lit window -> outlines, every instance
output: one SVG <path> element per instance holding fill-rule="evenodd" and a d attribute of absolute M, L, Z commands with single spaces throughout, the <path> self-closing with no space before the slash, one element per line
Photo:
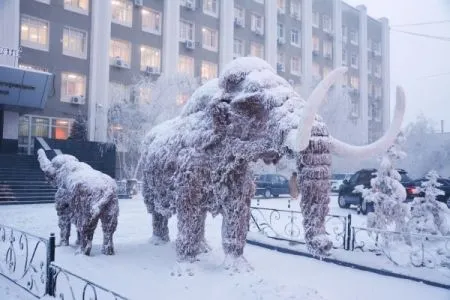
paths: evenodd
<path fill-rule="evenodd" d="M 188 56 L 184 56 L 180 55 L 178 61 L 178 72 L 181 73 L 185 74 L 189 76 L 194 77 L 194 58 Z"/>
<path fill-rule="evenodd" d="M 354 30 L 350 30 L 349 33 L 350 42 L 355 45 L 358 45 L 358 32 Z"/>
<path fill-rule="evenodd" d="M 317 81 L 321 79 L 322 75 L 321 77 L 321 70 L 320 65 L 315 62 L 313 62 L 312 67 L 313 79 Z"/>
<path fill-rule="evenodd" d="M 52 134 L 52 139 L 66 140 L 69 136 L 70 130 L 70 126 L 73 121 L 74 120 L 68 119 L 52 119 L 52 130 L 51 128 Z"/>
<path fill-rule="evenodd" d="M 347 43 L 348 39 L 348 28 L 346 26 L 342 26 L 342 38 L 344 43 Z"/>
<path fill-rule="evenodd" d="M 299 20 L 301 19 L 301 2 L 297 0 L 291 0 L 290 7 L 290 13 L 292 18 Z"/>
<path fill-rule="evenodd" d="M 63 54 L 65 55 L 72 56 L 85 59 L 87 56 L 87 32 L 69 27 L 64 27 L 63 32 Z"/>
<path fill-rule="evenodd" d="M 64 0 L 64 7 L 66 10 L 70 10 L 76 12 L 86 14 L 89 12 L 89 0 Z"/>
<path fill-rule="evenodd" d="M 140 50 L 141 54 L 141 68 L 140 66 L 141 71 L 145 71 L 147 67 L 151 67 L 155 69 L 155 71 L 159 71 L 160 69 L 160 50 L 158 49 L 146 46 L 141 46 Z"/>
<path fill-rule="evenodd" d="M 323 31 L 331 33 L 332 31 L 332 23 L 331 18 L 327 15 L 323 15 L 322 17 L 322 21 Z"/>
<path fill-rule="evenodd" d="M 330 41 L 324 40 L 323 43 L 323 56 L 328 59 L 332 59 L 333 45 Z"/>
<path fill-rule="evenodd" d="M 218 35 L 217 31 L 206 27 L 202 27 L 202 38 L 203 48 L 204 48 L 211 51 L 217 51 L 218 47 Z"/>
<path fill-rule="evenodd" d="M 125 0 L 111 0 L 112 4 L 112 21 L 116 23 L 129 27 L 133 26 L 132 25 L 132 21 L 133 5 L 131 1 Z"/>
<path fill-rule="evenodd" d="M 129 67 L 131 60 L 131 43 L 126 41 L 111 39 L 110 44 L 110 55 L 111 63 L 114 63 L 114 59 L 115 60 L 119 58 L 125 62 L 128 66 Z"/>
<path fill-rule="evenodd" d="M 256 14 L 252 14 L 251 17 L 251 30 L 256 33 L 262 35 L 264 34 L 264 18 L 260 15 Z"/>
<path fill-rule="evenodd" d="M 355 68 L 356 70 L 358 67 L 358 55 L 356 53 L 352 53 L 351 56 L 351 62 L 350 60 L 351 67 Z"/>
<path fill-rule="evenodd" d="M 242 27 L 245 26 L 245 9 L 241 7 L 239 7 L 235 5 L 234 8 L 234 12 L 235 22 L 238 22 Z M 222 0 L 225 1 L 227 0 Z"/>
<path fill-rule="evenodd" d="M 245 50 L 244 41 L 239 39 L 234 39 L 234 46 L 233 50 L 235 58 L 236 57 L 240 57 L 245 55 Z"/>
<path fill-rule="evenodd" d="M 211 63 L 213 62 L 202 61 L 201 70 L 201 78 L 203 83 L 207 81 L 217 77 L 217 64 Z"/>
<path fill-rule="evenodd" d="M 157 11 L 150 9 L 145 8 L 141 10 L 142 16 L 142 30 L 151 33 L 160 35 L 161 33 L 161 13 Z"/>
<path fill-rule="evenodd" d="M 359 90 L 359 78 L 355 76 L 351 76 L 350 79 L 350 86 L 355 89 Z"/>
<path fill-rule="evenodd" d="M 320 41 L 318 37 L 314 35 L 313 38 L 312 45 L 313 43 L 313 51 L 320 52 Z"/>
<path fill-rule="evenodd" d="M 48 41 L 49 31 L 49 22 L 47 21 L 28 16 L 21 16 L 21 45 L 27 47 L 42 50 L 48 51 L 49 45 Z"/>
<path fill-rule="evenodd" d="M 285 11 L 285 7 L 286 5 L 285 0 L 277 0 L 277 4 L 278 12 L 283 13 L 284 15 Z"/>
<path fill-rule="evenodd" d="M 344 47 L 342 50 L 342 65 L 348 65 L 347 55 L 347 51 Z"/>
<path fill-rule="evenodd" d="M 71 97 L 78 96 L 85 96 L 86 88 L 86 78 L 84 75 L 72 73 L 63 72 L 61 75 L 61 102 L 71 102 Z"/>
<path fill-rule="evenodd" d="M 320 20 L 320 16 L 318 12 L 313 12 L 312 19 L 312 26 L 318 28 L 319 28 Z"/>
<path fill-rule="evenodd" d="M 277 71 L 282 72 L 286 71 L 285 70 L 285 60 L 286 60 L 284 52 L 279 51 L 277 54 Z"/>
<path fill-rule="evenodd" d="M 203 0 L 203 12 L 206 14 L 216 17 L 218 16 L 218 0 Z"/>
<path fill-rule="evenodd" d="M 300 47 L 300 35 L 298 30 L 296 29 L 292 29 L 291 31 L 290 38 L 291 44 L 295 46 Z"/>
<path fill-rule="evenodd" d="M 295 75 L 300 75 L 301 73 L 301 61 L 300 57 L 296 56 L 292 56 L 294 57 L 291 57 L 290 67 L 291 69 L 291 73 Z"/>
<path fill-rule="evenodd" d="M 193 23 L 182 20 L 181 22 L 180 20 L 180 41 L 184 42 L 185 41 L 194 41 L 194 30 L 195 28 Z"/>
<path fill-rule="evenodd" d="M 264 45 L 259 43 L 252 42 L 251 44 L 250 51 L 250 55 L 253 56 L 258 57 L 264 59 Z"/>

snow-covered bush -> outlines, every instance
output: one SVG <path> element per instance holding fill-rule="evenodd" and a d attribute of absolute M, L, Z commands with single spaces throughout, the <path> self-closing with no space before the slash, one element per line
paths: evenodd
<path fill-rule="evenodd" d="M 424 197 L 415 197 L 411 206 L 411 217 L 408 223 L 409 232 L 413 233 L 450 235 L 450 229 L 447 223 L 447 219 L 448 209 L 446 205 L 436 200 L 437 195 L 438 196 L 446 194 L 439 188 L 442 184 L 438 182 L 439 174 L 435 171 L 430 171 L 426 176 L 427 181 L 424 181 L 419 189 L 419 191 L 424 193 Z"/>

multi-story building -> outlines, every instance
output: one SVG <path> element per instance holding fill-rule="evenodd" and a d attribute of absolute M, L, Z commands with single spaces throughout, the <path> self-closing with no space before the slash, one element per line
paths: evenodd
<path fill-rule="evenodd" d="M 376 20 L 368 16 L 364 6 L 352 7 L 339 0 L 107 0 L 3 0 L 7 5 L 1 6 L 4 25 L 13 30 L 2 33 L 11 35 L 9 47 L 22 50 L 20 58 L 14 62 L 18 67 L 42 70 L 54 74 L 54 79 L 46 107 L 42 110 L 30 110 L 9 115 L 9 124 L 17 122 L 19 146 L 24 152 L 32 151 L 32 137 L 42 136 L 60 139 L 68 138 L 71 121 L 78 112 L 88 115 L 89 135 L 90 140 L 102 141 L 106 140 L 108 93 L 112 86 L 126 89 L 138 75 L 160 76 L 181 72 L 205 81 L 218 76 L 224 65 L 236 57 L 252 55 L 263 58 L 307 97 L 317 83 L 334 68 L 344 65 L 350 69 L 343 85 L 349 88 L 352 101 L 352 109 L 349 115 L 365 134 L 364 143 L 380 136 L 390 122 L 389 109 L 389 27 L 387 19 Z"/>

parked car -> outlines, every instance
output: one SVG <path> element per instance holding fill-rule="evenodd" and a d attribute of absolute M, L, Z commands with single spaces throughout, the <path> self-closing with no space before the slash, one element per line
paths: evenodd
<path fill-rule="evenodd" d="M 437 196 L 436 200 L 441 202 L 447 205 L 448 208 L 450 208 L 450 179 L 442 178 L 442 177 L 437 180 L 441 185 L 441 186 L 437 187 L 443 191 L 446 194 Z M 410 195 L 409 199 L 411 202 L 413 198 L 418 197 L 423 197 L 424 193 L 423 192 L 419 192 L 419 186 L 420 188 L 423 182 L 427 181 L 427 179 L 423 177 L 423 178 L 418 179 L 413 181 L 410 187 L 409 186 L 410 191 Z"/>
<path fill-rule="evenodd" d="M 342 184 L 339 189 L 338 202 L 339 207 L 343 208 L 347 208 L 351 205 L 355 205 L 360 206 L 361 212 L 366 215 L 368 212 L 373 211 L 373 204 L 367 203 L 363 200 L 361 193 L 355 192 L 354 190 L 356 186 L 362 185 L 366 188 L 370 188 L 371 186 L 370 182 L 372 178 L 374 178 L 377 171 L 376 169 L 361 169 L 354 174 L 348 179 L 344 180 Z M 414 186 L 413 181 L 408 175 L 406 171 L 401 169 L 397 169 L 401 176 L 401 184 L 405 187 L 407 195 L 407 199 L 412 199 L 414 190 Z"/>
<path fill-rule="evenodd" d="M 339 189 L 345 179 L 350 179 L 350 178 L 352 174 L 340 173 L 335 173 L 334 175 L 333 173 L 330 181 L 331 185 L 331 192 L 335 192 L 335 193 L 339 192 Z"/>
<path fill-rule="evenodd" d="M 281 194 L 289 194 L 289 182 L 287 178 L 281 175 L 275 174 L 262 174 L 254 176 L 256 187 L 256 196 L 260 195 L 267 198 L 273 197 L 277 197 Z"/>

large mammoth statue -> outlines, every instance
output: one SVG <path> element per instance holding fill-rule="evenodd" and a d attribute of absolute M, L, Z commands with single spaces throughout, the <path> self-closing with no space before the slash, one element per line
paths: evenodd
<path fill-rule="evenodd" d="M 226 67 L 219 78 L 208 82 L 197 90 L 188 101 L 181 115 L 157 126 L 148 135 L 144 143 L 144 200 L 153 222 L 153 239 L 157 241 L 169 241 L 168 218 L 176 213 L 178 221 L 178 235 L 176 241 L 176 250 L 179 260 L 193 261 L 199 253 L 208 249 L 204 238 L 205 218 L 208 211 L 215 215 L 220 213 L 223 217 L 222 226 L 222 244 L 225 254 L 233 259 L 240 259 L 243 253 L 250 216 L 250 203 L 255 191 L 249 164 L 259 160 L 275 164 L 285 155 L 296 159 L 300 175 L 299 180 L 302 196 L 301 206 L 304 217 L 305 237 L 310 250 L 319 255 L 326 254 L 332 245 L 325 234 L 324 220 L 328 212 L 331 154 L 351 156 L 357 159 L 380 153 L 391 145 L 400 128 L 404 112 L 404 96 L 402 90 L 398 89 L 396 108 L 393 124 L 381 139 L 367 146 L 352 146 L 330 137 L 327 128 L 317 113 L 331 86 L 347 71 L 344 67 L 332 71 L 316 88 L 306 102 L 296 93 L 288 82 L 276 74 L 275 70 L 263 60 L 253 57 L 237 58 Z"/>
<path fill-rule="evenodd" d="M 57 191 L 55 195 L 55 203 L 59 221 L 61 241 L 61 245 L 68 245 L 69 240 L 71 223 L 74 223 L 77 229 L 78 237 L 77 241 L 80 245 L 79 251 L 84 254 L 89 255 L 91 251 L 93 236 L 99 219 L 102 223 L 103 235 L 103 240 L 102 253 L 108 255 L 114 254 L 113 235 L 117 227 L 119 210 L 116 183 L 111 177 L 92 168 L 87 164 L 79 161 L 76 157 L 65 154 L 56 155 L 52 160 L 48 159 L 43 149 L 38 149 L 38 158 L 41 168 L 44 173 L 46 178 L 53 186 L 57 187 Z"/>

